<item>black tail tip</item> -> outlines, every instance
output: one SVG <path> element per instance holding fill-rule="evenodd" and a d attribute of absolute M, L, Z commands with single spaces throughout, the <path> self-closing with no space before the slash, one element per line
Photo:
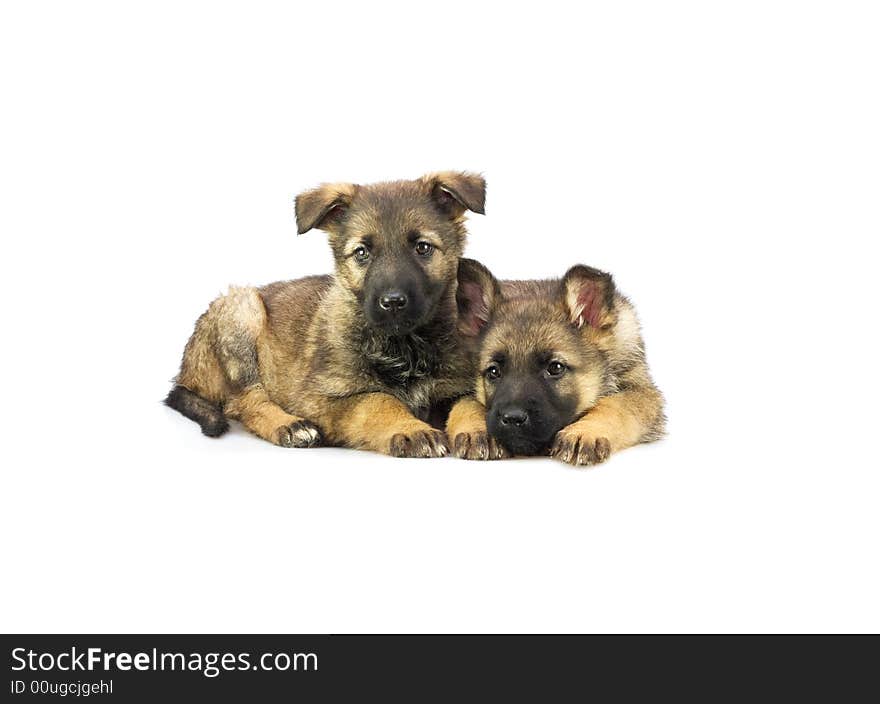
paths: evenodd
<path fill-rule="evenodd" d="M 209 437 L 219 437 L 228 431 L 229 424 L 220 407 L 186 388 L 181 386 L 174 386 L 164 400 L 165 405 L 179 412 L 199 425 L 203 434 Z"/>
<path fill-rule="evenodd" d="M 208 437 L 216 438 L 221 436 L 229 430 L 229 424 L 225 417 L 221 417 L 218 419 L 206 420 L 199 423 L 203 434 Z"/>
<path fill-rule="evenodd" d="M 184 399 L 186 398 L 186 394 L 191 392 L 180 386 L 174 386 L 169 392 L 163 401 L 164 404 L 172 409 L 180 411 L 184 404 Z"/>

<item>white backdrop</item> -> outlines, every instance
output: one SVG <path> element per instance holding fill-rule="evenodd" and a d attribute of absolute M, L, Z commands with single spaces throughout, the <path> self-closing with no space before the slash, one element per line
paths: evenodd
<path fill-rule="evenodd" d="M 3 367 L 0 625 L 4 631 L 162 632 L 880 630 L 878 539 L 876 242 L 880 229 L 880 54 L 876 5 L 844 2 L 448 3 L 5 3 L 0 13 Z M 472 216 L 468 251 L 502 277 L 550 277 L 579 261 L 608 269 L 640 309 L 652 370 L 668 398 L 669 438 L 621 453 L 599 468 L 579 471 L 545 459 L 496 462 L 394 460 L 360 451 L 277 449 L 239 429 L 216 441 L 161 404 L 195 319 L 228 283 L 257 284 L 331 270 L 331 257 L 322 232 L 296 237 L 291 198 L 324 180 L 370 181 L 413 177 L 435 169 L 476 169 L 488 179 L 487 216 Z"/>

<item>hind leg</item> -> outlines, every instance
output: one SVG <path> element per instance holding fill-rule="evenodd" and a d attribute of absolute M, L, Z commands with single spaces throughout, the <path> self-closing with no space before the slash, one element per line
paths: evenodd
<path fill-rule="evenodd" d="M 271 400 L 261 385 L 255 385 L 246 389 L 227 403 L 225 410 L 228 416 L 239 420 L 252 432 L 262 438 L 283 447 L 307 448 L 321 445 L 321 435 L 317 428 L 311 423 L 302 418 L 289 414 Z"/>
<path fill-rule="evenodd" d="M 260 336 L 264 334 L 267 321 L 265 308 L 258 292 L 252 288 L 231 288 L 229 294 L 216 302 L 214 313 L 215 336 L 214 345 L 220 366 L 226 378 L 229 391 L 224 407 L 225 415 L 239 420 L 252 432 L 262 438 L 284 447 L 312 447 L 320 444 L 320 434 L 315 426 L 302 418 L 289 414 L 271 399 L 261 379 L 258 355 L 258 343 Z"/>

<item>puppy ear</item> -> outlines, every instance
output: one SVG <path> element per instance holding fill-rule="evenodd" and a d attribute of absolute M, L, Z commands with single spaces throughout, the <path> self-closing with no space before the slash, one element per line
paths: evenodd
<path fill-rule="evenodd" d="M 441 210 L 453 217 L 460 217 L 467 210 L 480 214 L 485 214 L 486 183 L 482 176 L 465 172 L 450 172 L 436 173 L 423 177 L 431 190 L 431 196 Z"/>
<path fill-rule="evenodd" d="M 579 328 L 585 325 L 598 329 L 613 322 L 612 309 L 615 292 L 615 288 L 611 274 L 583 265 L 576 265 L 567 272 L 562 281 L 562 293 L 565 306 L 572 324 Z"/>
<path fill-rule="evenodd" d="M 353 184 L 323 184 L 319 187 L 299 194 L 295 200 L 295 209 L 298 234 L 302 234 L 314 228 L 318 228 L 327 231 L 333 231 L 344 215 L 351 202 L 357 187 Z"/>
<path fill-rule="evenodd" d="M 458 329 L 461 334 L 467 336 L 477 336 L 488 322 L 496 304 L 500 297 L 500 288 L 498 282 L 484 266 L 475 260 L 464 258 L 460 258 L 458 272 L 458 286 L 456 296 L 458 311 Z"/>

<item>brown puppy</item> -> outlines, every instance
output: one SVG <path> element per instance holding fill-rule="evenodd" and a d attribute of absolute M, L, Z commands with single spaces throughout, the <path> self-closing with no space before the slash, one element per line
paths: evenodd
<path fill-rule="evenodd" d="M 579 264 L 568 271 L 562 280 L 495 282 L 486 278 L 468 287 L 479 286 L 489 321 L 481 337 L 478 375 L 474 396 L 459 401 L 451 412 L 446 428 L 456 456 L 469 459 L 495 459 L 509 454 L 532 455 L 545 453 L 570 464 L 587 465 L 605 461 L 612 452 L 660 438 L 664 431 L 663 397 L 649 376 L 640 329 L 632 304 L 615 290 L 611 275 Z"/>
<path fill-rule="evenodd" d="M 231 288 L 203 313 L 185 349 L 179 376 L 165 403 L 199 423 L 204 434 L 217 437 L 228 429 L 227 418 L 238 419 L 257 436 L 284 447 L 311 447 L 322 443 L 377 451 L 406 457 L 437 457 L 447 453 L 445 435 L 425 421 L 432 406 L 467 393 L 472 383 L 474 361 L 467 332 L 474 328 L 467 298 L 456 299 L 459 276 L 465 284 L 484 269 L 475 263 L 460 259 L 465 239 L 465 211 L 484 213 L 485 181 L 473 174 L 446 172 L 414 180 L 369 185 L 331 184 L 303 193 L 296 198 L 296 217 L 299 234 L 318 227 L 328 233 L 335 260 L 335 274 L 274 283 L 261 288 Z"/>

